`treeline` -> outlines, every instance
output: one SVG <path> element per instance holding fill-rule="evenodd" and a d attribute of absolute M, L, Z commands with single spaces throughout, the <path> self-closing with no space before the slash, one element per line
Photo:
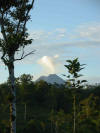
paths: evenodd
<path fill-rule="evenodd" d="M 86 88 L 76 90 L 75 94 L 76 96 L 76 101 L 74 101 L 73 89 L 68 88 L 66 85 L 59 85 L 55 84 L 53 85 L 49 84 L 44 81 L 40 81 L 35 83 L 32 80 L 32 76 L 30 75 L 23 74 L 23 75 L 16 79 L 16 90 L 17 96 L 16 100 L 17 104 L 17 133 L 28 133 L 26 132 L 33 133 L 73 133 L 74 125 L 75 127 L 75 132 L 78 133 L 99 133 L 100 131 L 100 85 L 93 86 L 89 86 Z M 9 121 L 9 103 L 12 98 L 12 96 L 9 91 L 10 89 L 10 83 L 9 78 L 6 83 L 0 84 L 0 133 L 9 133 L 10 128 Z M 74 108 L 74 103 L 76 105 L 74 110 L 73 106 Z"/>

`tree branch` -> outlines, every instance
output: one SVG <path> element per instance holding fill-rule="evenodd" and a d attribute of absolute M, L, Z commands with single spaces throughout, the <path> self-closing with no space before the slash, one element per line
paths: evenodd
<path fill-rule="evenodd" d="M 24 50 L 21 57 L 22 58 L 16 59 L 13 60 L 15 61 L 21 60 L 28 56 L 32 54 L 34 54 L 35 50 L 28 53 L 29 54 L 24 55 Z"/>
<path fill-rule="evenodd" d="M 1 58 L 3 60 L 4 64 L 8 66 L 8 61 L 9 60 L 5 59 L 5 54 L 4 52 Z"/>
<path fill-rule="evenodd" d="M 7 42 L 6 33 L 5 34 L 4 23 L 4 13 L 5 12 L 1 11 L 1 32 L 5 41 L 6 42 Z"/>
<path fill-rule="evenodd" d="M 29 13 L 32 8 L 33 8 L 34 0 L 32 0 L 31 6 L 28 10 L 26 14 L 26 18 L 24 22 L 23 28 L 23 32 L 24 34 L 25 30 L 27 19 Z"/>
<path fill-rule="evenodd" d="M 18 33 L 19 27 L 20 26 L 20 22 L 21 22 L 19 18 L 19 22 L 18 22 L 16 33 Z M 23 4 L 24 4 L 24 1 L 23 1 Z M 23 7 L 20 7 L 23 8 Z M 23 6 L 23 5 L 22 6 Z"/>
<path fill-rule="evenodd" d="M 20 24 L 20 19 L 17 26 L 17 27 L 16 33 L 18 33 L 19 28 Z"/>

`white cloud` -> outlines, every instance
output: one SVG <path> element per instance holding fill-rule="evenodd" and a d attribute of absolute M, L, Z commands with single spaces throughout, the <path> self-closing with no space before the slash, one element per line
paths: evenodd
<path fill-rule="evenodd" d="M 56 64 L 60 61 L 61 62 L 60 60 L 65 60 L 66 57 L 73 57 L 80 56 L 78 52 L 77 54 L 77 50 L 80 51 L 81 51 L 81 56 L 86 55 L 88 56 L 89 54 L 89 52 L 85 54 L 82 52 L 83 48 L 91 48 L 91 51 L 93 51 L 95 47 L 96 48 L 100 47 L 100 40 L 99 42 L 100 37 L 97 36 L 100 36 L 100 24 L 98 23 L 93 23 L 89 24 L 82 24 L 79 26 L 73 29 L 74 30 L 70 32 L 72 33 L 68 33 L 69 32 L 65 29 L 67 28 L 57 28 L 53 30 L 49 31 L 42 30 L 34 31 L 30 31 L 30 37 L 34 39 L 32 44 L 26 47 L 25 50 L 25 54 L 26 54 L 35 49 L 36 51 L 34 55 L 29 56 L 22 61 L 17 63 L 20 64 L 18 63 L 27 64 L 32 64 L 38 60 L 42 57 L 46 55 L 51 58 L 52 62 Z M 73 38 L 69 38 L 70 34 L 71 34 L 75 37 Z M 65 36 L 69 34 L 68 38 L 64 37 Z M 19 57 L 21 56 L 19 53 L 19 56 L 17 55 Z M 58 38 L 59 40 L 56 39 Z M 83 39 L 85 38 L 86 40 Z M 99 56 L 99 51 L 98 54 Z M 58 55 L 55 54 L 57 53 Z M 60 54 L 60 58 L 59 56 Z M 55 62 L 56 59 L 56 63 Z"/>
<path fill-rule="evenodd" d="M 64 28 L 57 28 L 56 31 L 63 34 L 66 33 L 66 29 Z"/>
<path fill-rule="evenodd" d="M 54 31 L 56 31 L 55 34 L 56 32 L 55 37 L 56 35 L 55 39 L 59 40 L 64 38 L 64 36 L 65 38 L 67 33 L 65 28 L 58 28 Z"/>
<path fill-rule="evenodd" d="M 53 56 L 55 57 L 53 58 L 59 58 L 59 55 L 57 54 Z"/>
<path fill-rule="evenodd" d="M 89 24 L 81 24 L 81 25 L 77 27 L 75 31 L 76 35 L 74 34 L 72 35 L 76 38 L 78 38 L 82 40 L 85 39 L 91 41 L 100 41 L 100 23 L 91 23 Z"/>
<path fill-rule="evenodd" d="M 78 47 L 76 48 L 82 47 L 86 47 L 97 46 L 95 47 L 99 46 L 100 40 L 100 23 L 89 23 L 85 24 L 82 24 L 76 27 L 72 30 L 71 31 L 71 32 L 66 31 L 66 29 L 64 28 L 56 28 L 55 30 L 49 31 L 42 30 L 33 32 L 33 31 L 29 33 L 31 33 L 31 37 L 34 39 L 33 44 L 33 48 L 37 49 L 41 54 L 42 49 L 45 49 L 42 51 L 47 51 L 47 54 L 52 52 L 49 48 L 53 47 L 52 48 L 53 52 L 55 50 L 53 49 L 57 50 L 59 50 L 57 49 L 61 50 L 63 46 L 64 49 L 64 45 L 66 47 Z M 55 48 L 56 47 L 56 49 Z"/>
<path fill-rule="evenodd" d="M 52 58 L 47 56 L 43 56 L 42 58 L 38 60 L 38 64 L 39 62 L 40 66 L 41 64 L 44 69 L 44 71 L 45 69 L 47 74 L 51 74 L 55 73 L 55 66 Z"/>
<path fill-rule="evenodd" d="M 44 36 L 46 35 L 44 30 L 39 30 L 37 31 L 30 31 L 30 38 L 33 38 L 35 40 L 41 40 L 46 37 Z"/>
<path fill-rule="evenodd" d="M 56 40 L 64 38 L 66 35 L 66 29 L 64 28 L 57 28 L 54 30 L 50 31 L 40 30 L 34 31 L 30 31 L 30 38 L 33 38 L 36 42 L 43 43 L 49 40 L 51 41 L 52 40 L 58 39 Z"/>
<path fill-rule="evenodd" d="M 57 58 L 60 56 L 57 54 L 51 57 L 52 56 L 44 56 L 37 61 L 37 63 L 41 65 L 43 69 L 43 73 L 49 75 L 47 74 L 51 74 L 58 73 L 59 69 L 60 62 L 58 62 Z"/>

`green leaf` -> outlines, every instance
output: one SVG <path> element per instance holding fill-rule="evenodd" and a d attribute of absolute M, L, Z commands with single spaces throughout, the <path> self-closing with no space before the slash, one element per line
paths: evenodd
<path fill-rule="evenodd" d="M 65 61 L 72 64 L 72 61 L 71 60 L 67 60 Z"/>
<path fill-rule="evenodd" d="M 87 82 L 87 80 L 82 80 L 81 83 Z"/>

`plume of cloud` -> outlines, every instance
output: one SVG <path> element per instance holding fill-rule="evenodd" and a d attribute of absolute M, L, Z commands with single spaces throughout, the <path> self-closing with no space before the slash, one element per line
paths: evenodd
<path fill-rule="evenodd" d="M 45 69 L 43 70 L 47 70 L 45 71 L 47 74 L 51 74 L 55 73 L 55 66 L 51 57 L 45 56 L 44 56 L 38 60 L 38 64 L 43 65 L 41 66 Z"/>
<path fill-rule="evenodd" d="M 54 55 L 53 57 L 47 56 L 43 56 L 43 57 L 39 59 L 37 63 L 41 65 L 43 69 L 44 74 L 53 74 L 57 72 L 57 67 L 59 66 L 59 62 L 58 64 L 57 59 L 59 56 L 58 54 Z"/>

